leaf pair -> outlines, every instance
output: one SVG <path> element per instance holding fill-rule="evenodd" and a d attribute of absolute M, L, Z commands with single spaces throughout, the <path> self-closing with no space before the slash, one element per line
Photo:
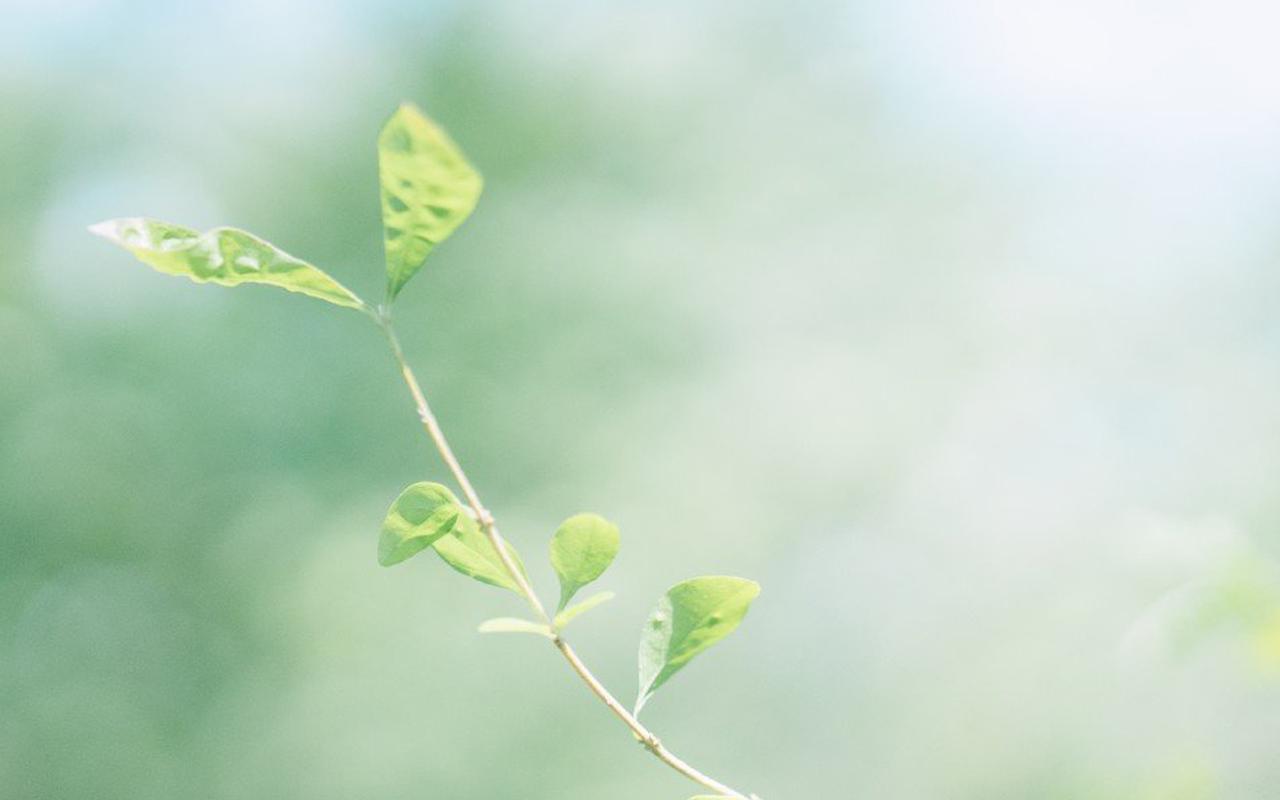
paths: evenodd
<path fill-rule="evenodd" d="M 483 187 L 482 178 L 469 164 L 455 143 L 413 105 L 403 104 L 381 130 L 378 146 L 388 301 L 393 301 L 407 282 L 420 270 L 431 250 L 461 225 L 473 210 Z M 188 277 L 196 282 L 232 286 L 248 283 L 271 285 L 349 308 L 368 309 L 365 302 L 322 270 L 245 231 L 222 226 L 203 233 L 181 226 L 147 218 L 122 218 L 91 225 L 90 231 L 128 250 L 141 261 L 164 273 Z"/>
<path fill-rule="evenodd" d="M 639 646 L 639 688 L 634 711 L 638 714 L 653 693 L 698 655 L 736 629 L 761 588 L 754 581 L 730 576 L 701 576 L 675 585 L 662 597 L 646 621 Z M 477 580 L 519 593 L 520 589 L 507 572 L 491 541 L 448 489 L 437 483 L 416 483 L 405 489 L 389 509 L 379 542 L 379 562 L 387 566 L 398 563 L 431 545 L 449 566 Z M 562 587 L 557 613 L 551 625 L 519 618 L 499 618 L 486 621 L 478 629 L 485 633 L 529 633 L 551 637 L 577 616 L 613 598 L 613 592 L 601 592 L 571 607 L 569 603 L 579 590 L 599 578 L 609 568 L 620 547 L 618 528 L 598 515 L 583 513 L 569 518 L 555 531 L 550 544 L 550 559 Z M 523 573 L 524 567 L 513 547 L 505 545 Z"/>
<path fill-rule="evenodd" d="M 393 503 L 386 514 L 379 541 L 378 560 L 384 566 L 395 565 L 431 545 L 443 560 L 456 570 L 481 582 L 520 593 L 519 587 L 511 577 L 489 538 L 448 488 L 440 484 L 422 482 L 408 486 Z M 561 580 L 561 597 L 554 625 L 559 629 L 581 614 L 611 599 L 612 592 L 599 593 L 571 607 L 565 607 L 579 589 L 597 579 L 608 567 L 618 551 L 620 538 L 616 527 L 598 515 L 580 514 L 567 519 L 553 535 L 550 547 L 551 562 Z M 521 620 L 519 625 L 493 620 L 481 627 L 483 632 L 543 632 L 529 627 L 539 624 Z M 524 568 L 517 551 L 508 543 L 503 544 L 523 573 Z"/>
<path fill-rule="evenodd" d="M 600 577 L 612 562 L 619 548 L 620 538 L 616 526 L 596 514 L 583 513 L 571 517 L 559 526 L 550 543 L 550 560 L 560 580 L 561 592 L 556 615 L 550 625 L 519 618 L 500 618 L 488 620 L 480 625 L 478 630 L 483 633 L 531 633 L 551 637 L 580 615 L 610 600 L 615 596 L 613 592 L 600 592 L 572 606 L 567 605 L 578 590 Z"/>
<path fill-rule="evenodd" d="M 500 556 L 478 524 L 447 487 L 436 483 L 420 482 L 408 486 L 393 502 L 384 520 L 378 544 L 378 560 L 381 565 L 390 566 L 403 561 L 430 546 L 452 568 L 481 582 L 519 593 L 519 587 L 507 572 Z M 510 544 L 504 543 L 513 561 L 523 573 L 524 567 L 519 555 Z"/>

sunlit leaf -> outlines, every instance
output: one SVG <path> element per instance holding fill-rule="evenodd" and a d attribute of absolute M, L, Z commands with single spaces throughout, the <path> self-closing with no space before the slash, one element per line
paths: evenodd
<path fill-rule="evenodd" d="M 555 638 L 551 628 L 545 624 L 519 618 L 503 617 L 490 619 L 480 624 L 478 631 L 482 633 L 522 633 L 539 635 L 549 638 Z"/>
<path fill-rule="evenodd" d="M 565 609 L 556 615 L 554 619 L 554 625 L 556 629 L 561 629 L 578 616 L 614 598 L 615 593 L 608 591 L 595 594 L 588 598 Z"/>
<path fill-rule="evenodd" d="M 433 248 L 449 236 L 468 216 L 475 207 L 482 189 L 482 179 L 448 135 L 413 105 L 403 103 L 383 127 L 378 141 L 380 186 L 389 299 L 394 299 L 409 280 L 421 267 Z"/>
<path fill-rule="evenodd" d="M 442 559 L 454 569 L 481 582 L 520 593 L 519 587 L 507 571 L 499 555 L 486 535 L 469 515 L 462 513 L 452 531 L 434 542 L 432 547 Z M 520 571 L 524 574 L 524 566 L 513 545 L 506 541 L 505 548 Z"/>
<path fill-rule="evenodd" d="M 639 651 L 639 691 L 635 708 L 637 713 L 654 692 L 693 658 L 726 636 L 737 627 L 760 590 L 759 583 L 742 578 L 725 576 L 702 576 L 675 585 L 661 598 L 646 622 L 642 633 Z"/>
<path fill-rule="evenodd" d="M 579 589 L 597 579 L 608 567 L 618 552 L 620 539 L 618 528 L 597 514 L 583 513 L 571 517 L 564 521 L 555 532 L 550 543 L 550 560 L 560 580 L 561 592 L 558 608 L 562 609 Z"/>
<path fill-rule="evenodd" d="M 202 233 L 174 224 L 143 218 L 125 218 L 102 222 L 90 227 L 90 231 L 126 249 L 141 261 L 161 272 L 188 277 L 197 282 L 233 286 L 246 283 L 271 285 L 347 307 L 360 309 L 365 306 L 356 295 L 317 267 L 294 257 L 256 236 L 234 228 L 220 227 Z"/>
<path fill-rule="evenodd" d="M 378 560 L 381 565 L 388 566 L 401 562 L 427 547 L 453 529 L 459 517 L 463 512 L 452 492 L 446 487 L 438 483 L 418 482 L 407 487 L 389 508 L 382 527 L 378 547 Z"/>

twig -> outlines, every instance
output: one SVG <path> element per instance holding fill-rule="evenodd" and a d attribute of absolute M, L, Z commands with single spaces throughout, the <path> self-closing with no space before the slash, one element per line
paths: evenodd
<path fill-rule="evenodd" d="M 385 309 L 369 310 L 385 335 L 403 378 L 413 398 L 418 415 L 429 437 L 461 489 L 466 501 L 498 555 L 504 567 L 535 614 L 544 622 L 550 624 L 551 619 L 523 573 L 517 567 L 498 530 L 492 514 L 487 510 L 448 442 L 405 356 L 391 323 L 389 312 Z M 748 796 L 706 775 L 675 755 L 604 687 L 560 634 L 556 632 L 552 639 L 554 645 L 593 694 L 628 727 L 639 742 L 654 756 L 685 777 L 721 795 L 739 800 L 751 800 Z"/>

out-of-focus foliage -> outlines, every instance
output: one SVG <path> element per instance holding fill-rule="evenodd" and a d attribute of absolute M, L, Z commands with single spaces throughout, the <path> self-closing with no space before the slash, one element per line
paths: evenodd
<path fill-rule="evenodd" d="M 1275 562 L 1257 553 L 1241 553 L 1221 566 L 1171 591 L 1159 606 L 1173 612 L 1166 614 L 1166 625 L 1171 652 L 1187 658 L 1216 640 L 1238 643 L 1245 659 L 1259 674 L 1280 678 L 1280 569 Z"/>

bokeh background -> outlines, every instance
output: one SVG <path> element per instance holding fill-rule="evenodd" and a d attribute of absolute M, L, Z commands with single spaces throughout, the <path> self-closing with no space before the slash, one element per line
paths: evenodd
<path fill-rule="evenodd" d="M 23 799 L 684 798 L 692 788 L 648 758 L 537 639 L 475 635 L 479 620 L 520 610 L 512 597 L 468 582 L 427 555 L 390 571 L 375 566 L 376 529 L 403 484 L 446 476 L 422 435 L 378 334 L 358 315 L 262 287 L 225 290 L 157 275 L 84 231 L 100 218 L 145 214 L 197 227 L 236 224 L 324 267 L 366 297 L 382 288 L 374 136 L 398 101 L 415 100 L 449 129 L 488 179 L 479 210 L 404 293 L 398 313 L 405 343 L 463 460 L 546 594 L 553 589 L 544 542 L 560 518 L 589 508 L 621 524 L 624 550 L 602 584 L 620 597 L 577 623 L 571 637 L 615 692 L 632 697 L 638 626 L 668 584 L 708 571 L 756 577 L 765 590 L 741 629 L 667 685 L 645 712 L 667 744 L 705 770 L 766 798 L 1268 800 L 1280 796 L 1280 582 L 1277 578 L 1280 454 L 1280 157 L 1280 12 L 1251 0 L 1198 3 L 1113 2 L 591 3 L 7 0 L 0 46 L 0 797 Z"/>

